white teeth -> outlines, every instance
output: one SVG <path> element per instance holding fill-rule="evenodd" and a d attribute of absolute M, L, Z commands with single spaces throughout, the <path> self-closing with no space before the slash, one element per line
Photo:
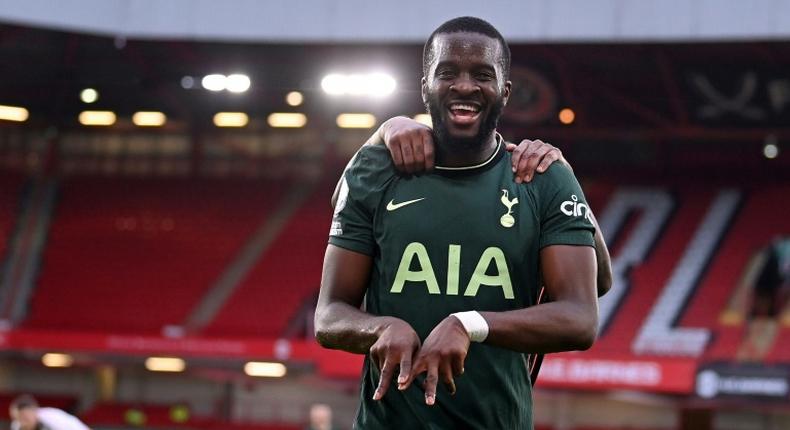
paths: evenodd
<path fill-rule="evenodd" d="M 474 112 L 478 112 L 479 108 L 473 105 L 467 104 L 462 104 L 458 103 L 460 104 L 452 104 L 449 109 L 456 110 L 464 110 Z"/>

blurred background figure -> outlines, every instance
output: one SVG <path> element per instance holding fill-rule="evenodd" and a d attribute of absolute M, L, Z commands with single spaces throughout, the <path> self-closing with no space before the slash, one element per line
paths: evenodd
<path fill-rule="evenodd" d="M 785 304 L 790 286 L 790 237 L 778 237 L 765 249 L 766 259 L 757 281 L 754 286 L 754 300 L 752 310 L 752 317 L 766 317 L 775 318 L 783 314 L 782 309 Z"/>
<path fill-rule="evenodd" d="M 325 404 L 315 404 L 311 406 L 309 415 L 310 421 L 306 430 L 333 430 L 334 428 L 332 421 L 332 410 L 330 406 Z"/>
<path fill-rule="evenodd" d="M 737 357 L 739 361 L 758 363 L 765 359 L 771 347 L 776 341 L 781 327 L 790 323 L 790 305 L 787 300 L 790 293 L 790 237 L 784 236 L 778 236 L 768 245 L 758 251 L 752 259 L 752 276 L 746 278 L 750 298 L 748 311 L 743 313 L 748 316 L 747 333 L 738 350 Z"/>
<path fill-rule="evenodd" d="M 20 396 L 13 400 L 9 408 L 9 414 L 12 421 L 11 426 L 11 430 L 89 430 L 89 428 L 77 418 L 60 409 L 48 407 L 39 407 L 38 403 L 33 396 L 25 394 Z"/>

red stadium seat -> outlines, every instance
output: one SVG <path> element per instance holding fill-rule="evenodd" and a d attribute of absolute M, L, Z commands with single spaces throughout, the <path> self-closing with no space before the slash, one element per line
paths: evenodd
<path fill-rule="evenodd" d="M 253 232 L 279 202 L 284 186 L 274 182 L 243 180 L 159 180 L 90 178 L 68 180 L 62 184 L 59 203 L 56 207 L 40 276 L 25 327 L 67 330 L 146 333 L 160 333 L 164 325 L 181 324 L 205 292 L 220 275 Z"/>

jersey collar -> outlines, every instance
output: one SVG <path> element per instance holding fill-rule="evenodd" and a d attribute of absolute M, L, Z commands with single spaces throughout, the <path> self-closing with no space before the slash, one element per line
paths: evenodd
<path fill-rule="evenodd" d="M 495 132 L 495 137 L 497 144 L 496 150 L 493 152 L 489 158 L 482 162 L 474 165 L 454 167 L 436 165 L 435 168 L 438 173 L 446 173 L 450 174 L 457 173 L 471 173 L 486 169 L 494 165 L 504 152 L 504 138 L 497 132 Z"/>

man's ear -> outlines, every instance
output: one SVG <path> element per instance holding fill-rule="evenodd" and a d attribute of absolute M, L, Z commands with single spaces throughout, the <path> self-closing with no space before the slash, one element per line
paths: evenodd
<path fill-rule="evenodd" d="M 425 77 L 421 77 L 421 95 L 423 103 L 423 104 L 427 104 L 428 97 L 427 94 L 427 81 Z"/>
<path fill-rule="evenodd" d="M 504 105 L 506 106 L 508 102 L 511 92 L 512 86 L 512 82 L 509 80 L 505 82 L 503 93 L 503 97 Z"/>

